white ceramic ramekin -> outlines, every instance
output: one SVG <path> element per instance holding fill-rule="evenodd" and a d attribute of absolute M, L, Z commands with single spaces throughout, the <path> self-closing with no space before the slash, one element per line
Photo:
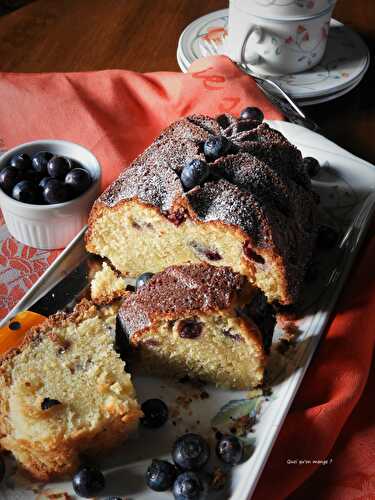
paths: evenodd
<path fill-rule="evenodd" d="M 271 19 L 253 15 L 239 9 L 231 3 L 229 13 L 228 37 L 226 41 L 226 53 L 234 60 L 238 62 L 248 64 L 255 73 L 277 75 L 296 73 L 304 71 L 317 65 L 321 60 L 325 52 L 332 13 L 333 5 L 318 15 L 306 18 L 292 19 Z"/>
<path fill-rule="evenodd" d="M 254 15 L 270 18 L 289 17 L 307 17 L 316 15 L 329 8 L 334 6 L 337 0 L 231 0 L 231 3 L 236 5 L 240 9 L 248 12 Z"/>
<path fill-rule="evenodd" d="M 100 190 L 101 170 L 99 162 L 91 152 L 81 145 L 66 141 L 58 140 L 41 140 L 22 144 L 10 150 L 0 157 L 0 170 L 7 165 L 11 157 L 16 154 L 25 153 L 33 155 L 41 151 L 48 151 L 56 155 L 66 156 L 75 160 L 90 172 L 93 182 L 89 189 L 77 198 L 63 203 L 48 205 L 27 204 L 15 200 L 6 194 L 0 188 L 0 204 L 8 230 L 13 237 L 24 244 L 41 249 L 56 249 L 65 247 L 87 222 L 89 211 Z"/>

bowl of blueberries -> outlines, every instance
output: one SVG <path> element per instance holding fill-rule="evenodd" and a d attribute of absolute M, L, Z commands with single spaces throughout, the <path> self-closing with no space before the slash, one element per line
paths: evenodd
<path fill-rule="evenodd" d="M 81 145 L 61 140 L 39 140 L 16 146 L 0 157 L 0 205 L 9 231 L 14 238 L 27 245 L 41 249 L 55 249 L 65 247 L 87 222 L 89 211 L 100 191 L 101 169 L 99 162 L 91 152 Z"/>

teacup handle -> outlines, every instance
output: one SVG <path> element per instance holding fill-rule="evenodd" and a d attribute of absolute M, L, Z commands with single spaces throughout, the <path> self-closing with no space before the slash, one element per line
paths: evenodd
<path fill-rule="evenodd" d="M 259 58 L 261 57 L 256 49 L 256 45 L 260 44 L 264 37 L 264 30 L 259 26 L 253 25 L 247 34 L 243 42 L 241 50 L 241 61 L 242 63 L 254 65 L 259 62 Z"/>
<path fill-rule="evenodd" d="M 241 51 L 241 62 L 246 64 L 257 65 L 262 61 L 262 57 L 259 53 L 259 46 L 271 38 L 275 39 L 280 40 L 278 36 L 274 34 L 269 33 L 261 27 L 257 25 L 253 25 L 249 31 L 244 40 Z"/>

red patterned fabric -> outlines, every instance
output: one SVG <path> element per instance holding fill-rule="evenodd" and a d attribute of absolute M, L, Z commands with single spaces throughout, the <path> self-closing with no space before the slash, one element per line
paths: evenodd
<path fill-rule="evenodd" d="M 9 234 L 6 227 L 1 219 L 0 236 L 0 318 L 5 317 L 9 310 L 11 310 L 22 297 L 31 287 L 54 259 L 58 253 L 55 251 L 51 252 L 37 249 L 25 246 L 13 239 Z"/>
<path fill-rule="evenodd" d="M 181 116 L 194 113 L 217 114 L 226 111 L 236 114 L 246 105 L 257 105 L 263 109 L 267 118 L 279 119 L 283 118 L 265 98 L 250 78 L 243 74 L 225 57 L 212 57 L 194 63 L 190 74 L 170 73 L 139 74 L 125 71 L 106 71 L 90 73 L 50 74 L 0 74 L 0 146 L 8 148 L 20 143 L 41 138 L 57 138 L 75 141 L 91 149 L 102 163 L 104 186 L 114 179 L 122 168 L 147 146 L 163 127 Z M 346 500 L 375 498 L 375 462 L 373 458 L 375 447 L 374 411 L 372 401 L 375 378 L 373 371 L 364 393 L 372 358 L 375 329 L 375 268 L 372 264 L 375 246 L 373 231 L 355 266 L 324 339 L 312 362 L 260 480 L 254 498 L 278 500 L 291 495 L 292 499 L 312 498 Z M 0 318 L 16 303 L 58 254 L 28 248 L 12 240 L 3 224 L 0 228 Z M 288 460 L 328 460 L 327 465 L 289 465 Z"/>

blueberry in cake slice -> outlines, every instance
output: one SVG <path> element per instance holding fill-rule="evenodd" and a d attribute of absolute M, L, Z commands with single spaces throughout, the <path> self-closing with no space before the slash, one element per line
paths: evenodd
<path fill-rule="evenodd" d="M 91 212 L 86 240 L 87 250 L 108 259 L 113 266 L 125 276 L 135 277 L 147 271 L 156 273 L 171 265 L 205 262 L 218 266 L 228 266 L 246 277 L 264 292 L 269 302 L 277 301 L 282 304 L 290 304 L 296 301 L 316 238 L 316 203 L 309 176 L 300 151 L 280 133 L 261 121 L 263 115 L 244 113 L 239 119 L 227 114 L 214 118 L 199 115 L 189 116 L 170 125 L 119 177 L 96 201 Z"/>
<path fill-rule="evenodd" d="M 80 454 L 88 455 L 104 451 L 122 443 L 130 432 L 135 429 L 142 414 L 135 397 L 135 393 L 129 374 L 124 371 L 124 364 L 114 349 L 115 324 L 118 304 L 98 308 L 88 301 L 82 301 L 71 314 L 58 313 L 28 332 L 22 345 L 18 349 L 11 351 L 0 360 L 0 448 L 11 451 L 21 466 L 37 479 L 46 481 L 56 476 L 62 476 L 76 471 L 80 461 Z"/>
<path fill-rule="evenodd" d="M 124 300 L 119 311 L 117 335 L 122 337 L 122 354 L 143 371 L 179 378 L 185 376 L 210 382 L 222 387 L 245 389 L 262 385 L 265 365 L 275 323 L 271 307 L 265 303 L 263 309 L 252 306 L 258 299 L 260 292 L 250 286 L 245 277 L 233 272 L 229 267 L 217 267 L 204 263 L 187 265 L 172 266 L 153 276 L 134 293 L 130 293 Z"/>

